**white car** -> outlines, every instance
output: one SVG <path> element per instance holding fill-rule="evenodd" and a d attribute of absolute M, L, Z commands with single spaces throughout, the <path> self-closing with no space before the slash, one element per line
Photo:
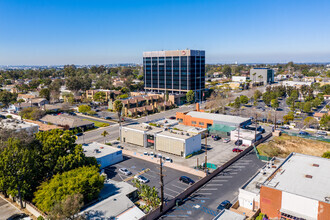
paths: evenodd
<path fill-rule="evenodd" d="M 120 168 L 119 171 L 120 172 L 125 175 L 127 176 L 132 174 L 131 171 L 130 171 L 126 168 Z"/>
<path fill-rule="evenodd" d="M 139 181 L 139 182 L 144 183 L 148 183 L 149 181 L 150 180 L 145 177 L 141 175 L 137 175 L 133 177 Z"/>
<path fill-rule="evenodd" d="M 224 137 L 223 142 L 226 143 L 230 142 L 230 139 L 229 138 L 225 138 Z"/>

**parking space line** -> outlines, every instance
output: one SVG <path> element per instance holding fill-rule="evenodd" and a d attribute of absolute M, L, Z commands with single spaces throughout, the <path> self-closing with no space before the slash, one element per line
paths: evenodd
<path fill-rule="evenodd" d="M 184 182 L 176 181 L 179 183 L 186 186 L 188 184 L 182 183 Z"/>
<path fill-rule="evenodd" d="M 222 186 L 224 184 L 207 184 L 207 186 Z"/>
<path fill-rule="evenodd" d="M 169 194 L 165 193 L 164 192 L 165 195 L 170 197 L 174 198 L 176 197 Z"/>
<path fill-rule="evenodd" d="M 157 178 L 154 176 L 146 173 L 142 174 L 150 178 Z"/>
<path fill-rule="evenodd" d="M 183 188 L 172 184 L 171 185 L 182 190 L 185 190 L 187 188 Z"/>
<path fill-rule="evenodd" d="M 200 189 L 202 190 L 219 190 L 216 188 L 210 188 L 205 187 L 205 188 Z"/>
<path fill-rule="evenodd" d="M 201 192 L 197 192 L 197 194 L 206 195 L 212 195 L 214 193 L 207 193 Z"/>
<path fill-rule="evenodd" d="M 233 176 L 216 176 L 218 177 L 214 177 L 218 179 L 219 178 L 233 178 Z"/>
<path fill-rule="evenodd" d="M 173 190 L 168 188 L 165 189 L 168 190 L 169 190 L 175 193 L 179 194 L 179 192 Z"/>
<path fill-rule="evenodd" d="M 235 175 L 239 173 L 237 172 L 229 172 L 229 174 Z"/>

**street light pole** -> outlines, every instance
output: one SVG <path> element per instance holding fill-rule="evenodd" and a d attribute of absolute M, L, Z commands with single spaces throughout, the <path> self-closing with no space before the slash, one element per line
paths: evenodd
<path fill-rule="evenodd" d="M 160 181 L 161 197 L 161 201 L 160 212 L 164 211 L 163 210 L 164 193 L 164 185 L 163 180 L 162 165 L 162 158 L 160 158 Z"/>
<path fill-rule="evenodd" d="M 205 170 L 206 176 L 208 172 L 207 171 L 207 136 L 206 134 L 205 141 L 205 163 L 204 164 Z"/>

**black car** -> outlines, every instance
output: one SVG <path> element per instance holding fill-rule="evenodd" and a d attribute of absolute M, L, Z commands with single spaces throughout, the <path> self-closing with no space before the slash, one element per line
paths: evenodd
<path fill-rule="evenodd" d="M 82 133 L 77 133 L 76 136 L 82 136 L 84 134 Z"/>
<path fill-rule="evenodd" d="M 19 220 L 24 218 L 29 217 L 28 215 L 24 213 L 19 213 L 21 214 L 15 214 L 11 216 L 8 218 L 6 219 L 9 220 Z"/>
<path fill-rule="evenodd" d="M 170 117 L 169 118 L 169 119 L 174 120 L 177 118 L 173 116 L 172 116 Z"/>
<path fill-rule="evenodd" d="M 106 116 L 108 117 L 103 118 L 107 120 L 112 119 L 113 118 Z"/>
<path fill-rule="evenodd" d="M 229 209 L 232 205 L 228 200 L 223 200 L 225 201 L 221 202 L 217 208 L 217 211 L 221 211 L 225 209 Z"/>
<path fill-rule="evenodd" d="M 238 146 L 242 145 L 242 140 L 237 140 L 235 143 L 236 146 Z"/>
<path fill-rule="evenodd" d="M 191 178 L 185 176 L 181 176 L 179 180 L 180 181 L 187 184 L 191 185 L 195 183 Z"/>

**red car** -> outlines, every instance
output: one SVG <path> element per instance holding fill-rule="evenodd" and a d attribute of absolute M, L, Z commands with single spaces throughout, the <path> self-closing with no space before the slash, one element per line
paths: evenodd
<path fill-rule="evenodd" d="M 242 152 L 243 150 L 238 148 L 234 148 L 233 147 L 232 152 Z"/>

